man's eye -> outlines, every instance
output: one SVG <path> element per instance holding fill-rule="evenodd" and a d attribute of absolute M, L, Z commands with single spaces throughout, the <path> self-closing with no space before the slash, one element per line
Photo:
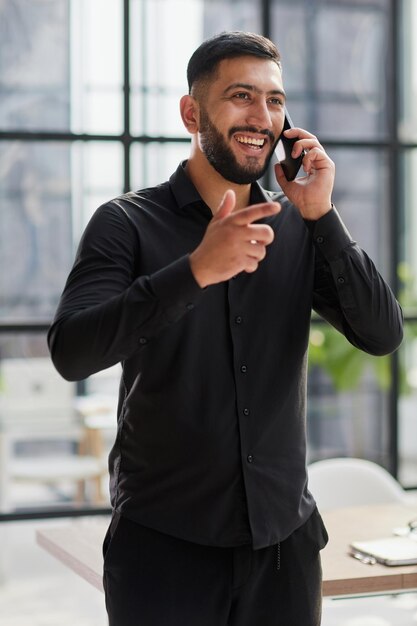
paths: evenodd
<path fill-rule="evenodd" d="M 279 98 L 271 98 L 270 101 L 271 104 L 275 106 L 283 106 L 283 100 Z"/>
<path fill-rule="evenodd" d="M 245 100 L 245 99 L 249 99 L 249 94 L 248 94 L 245 92 L 241 92 L 236 94 L 235 93 L 235 98 Z"/>

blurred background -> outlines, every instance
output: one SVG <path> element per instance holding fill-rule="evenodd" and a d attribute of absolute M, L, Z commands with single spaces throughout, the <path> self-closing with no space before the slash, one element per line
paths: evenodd
<path fill-rule="evenodd" d="M 280 48 L 289 111 L 294 122 L 318 135 L 337 167 L 334 201 L 354 238 L 370 254 L 398 297 L 405 314 L 405 339 L 399 352 L 384 358 L 369 357 L 355 349 L 314 315 L 311 325 L 308 413 L 308 462 L 347 455 L 372 460 L 389 470 L 406 489 L 417 489 L 417 179 L 414 173 L 417 165 L 417 39 L 417 1 L 405 0 L 0 0 L 0 534 L 22 545 L 20 530 L 49 523 L 54 518 L 108 516 L 107 454 L 115 433 L 119 365 L 79 383 L 67 383 L 52 369 L 45 337 L 83 230 L 92 213 L 103 202 L 119 194 L 166 180 L 188 153 L 189 137 L 182 126 L 177 102 L 187 90 L 185 71 L 189 56 L 204 38 L 224 30 L 248 30 L 268 35 Z M 0 568 L 0 596 L 10 609 L 7 625 L 35 624 L 32 606 L 26 618 L 17 616 L 24 610 L 4 594 L 11 575 L 5 560 Z M 85 621 L 85 611 L 68 614 L 74 624 L 104 624 L 99 597 L 93 621 Z M 40 618 L 40 624 L 66 624 L 64 617 Z M 262 183 L 270 189 L 277 188 L 271 170 Z"/>

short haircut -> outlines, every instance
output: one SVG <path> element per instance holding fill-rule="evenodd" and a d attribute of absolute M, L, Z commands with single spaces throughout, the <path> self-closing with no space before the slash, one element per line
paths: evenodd
<path fill-rule="evenodd" d="M 242 31 L 225 31 L 206 40 L 195 50 L 190 59 L 187 68 L 187 79 L 190 94 L 195 83 L 203 81 L 214 76 L 220 62 L 225 59 L 249 55 L 267 59 L 274 61 L 281 70 L 281 56 L 275 44 L 270 40 L 263 36 L 254 33 Z"/>

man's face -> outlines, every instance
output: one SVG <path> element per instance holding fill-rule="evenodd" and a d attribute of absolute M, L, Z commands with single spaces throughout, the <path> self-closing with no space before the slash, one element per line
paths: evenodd
<path fill-rule="evenodd" d="M 199 98 L 200 108 L 199 144 L 202 151 L 211 165 L 228 181 L 239 184 L 248 184 L 257 180 L 265 173 L 274 148 L 283 128 L 285 96 L 283 90 L 281 73 L 277 65 L 272 61 L 249 56 L 223 60 L 219 65 L 218 74 L 203 98 Z"/>

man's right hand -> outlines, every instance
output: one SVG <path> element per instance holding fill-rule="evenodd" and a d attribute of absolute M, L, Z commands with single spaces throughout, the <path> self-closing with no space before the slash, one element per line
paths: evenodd
<path fill-rule="evenodd" d="M 279 203 L 273 202 L 265 202 L 234 211 L 236 199 L 235 194 L 232 190 L 227 190 L 218 210 L 212 219 L 200 244 L 190 255 L 191 269 L 195 279 L 201 288 L 217 283 L 228 280 L 242 271 L 251 273 L 256 271 L 260 261 L 266 256 L 266 247 L 274 240 L 274 232 L 268 224 L 253 224 L 260 219 L 278 213 L 281 209 Z"/>

